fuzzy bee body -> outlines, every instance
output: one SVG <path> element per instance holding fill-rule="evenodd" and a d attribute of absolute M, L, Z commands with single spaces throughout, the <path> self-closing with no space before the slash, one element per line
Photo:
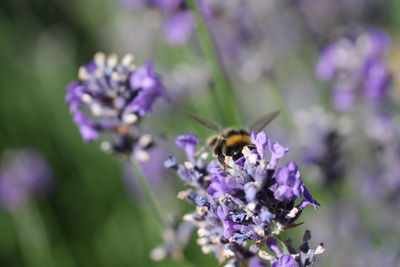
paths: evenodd
<path fill-rule="evenodd" d="M 210 149 L 218 159 L 221 164 L 225 164 L 225 156 L 232 157 L 233 161 L 239 159 L 242 155 L 242 151 L 245 146 L 253 147 L 255 146 L 251 143 L 251 139 L 249 134 L 246 130 L 238 128 L 229 128 L 222 131 L 220 135 L 212 136 L 208 141 L 208 145 Z"/>
<path fill-rule="evenodd" d="M 242 152 L 244 147 L 247 147 L 251 149 L 255 148 L 255 144 L 252 144 L 250 135 L 248 131 L 244 129 L 240 128 L 228 128 L 221 130 L 218 125 L 206 119 L 202 118 L 197 115 L 187 112 L 186 112 L 189 116 L 193 118 L 218 134 L 208 139 L 208 143 L 209 149 L 213 152 L 215 156 L 222 165 L 226 168 L 226 157 L 231 157 L 235 161 L 243 156 Z M 260 119 L 254 123 L 250 129 L 257 132 L 261 130 L 273 120 L 279 113 L 277 110 L 264 116 Z"/>

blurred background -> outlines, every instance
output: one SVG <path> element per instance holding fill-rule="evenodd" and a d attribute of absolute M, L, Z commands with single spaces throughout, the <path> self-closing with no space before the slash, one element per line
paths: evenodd
<path fill-rule="evenodd" d="M 161 75 L 169 96 L 167 100 L 160 100 L 145 121 L 145 128 L 164 140 L 149 164 L 153 172 L 146 174 L 164 209 L 179 217 L 192 207 L 174 197 L 183 186 L 179 179 L 162 168 L 166 155 L 182 155 L 174 146 L 175 136 L 193 130 L 204 140 L 212 133 L 185 116 L 181 110 L 190 110 L 222 124 L 211 88 L 212 75 L 197 35 L 193 19 L 183 1 L 171 11 L 163 1 L 127 0 L 31 0 L 1 0 L 0 5 L 0 133 L 0 179 L 18 175 L 34 179 L 31 193 L 23 191 L 16 184 L 0 185 L 0 266 L 218 266 L 212 255 L 204 255 L 196 244 L 194 233 L 185 252 L 185 260 L 178 262 L 168 259 L 158 262 L 150 259 L 150 251 L 162 242 L 155 229 L 157 222 L 152 218 L 140 191 L 127 170 L 115 156 L 101 151 L 98 142 L 84 143 L 64 101 L 67 83 L 77 78 L 78 68 L 91 60 L 96 51 L 119 54 L 134 53 L 138 66 L 148 59 L 153 60 L 157 72 Z M 400 154 L 397 74 L 400 70 L 400 2 L 396 0 L 280 0 L 226 1 L 204 0 L 205 11 L 218 53 L 230 81 L 243 126 L 248 125 L 264 114 L 277 109 L 281 111 L 280 117 L 267 130 L 270 137 L 291 148 L 290 159 L 298 162 L 304 181 L 321 205 L 318 210 L 308 209 L 303 216 L 304 225 L 287 231 L 298 243 L 305 228 L 313 232 L 312 243 L 324 242 L 327 252 L 318 259 L 317 266 L 400 266 L 400 201 L 398 196 L 400 185 Z M 378 28 L 390 35 L 391 44 L 383 56 L 391 77 L 386 86 L 388 92 L 384 104 L 385 123 L 381 121 L 382 109 L 362 98 L 350 109 L 338 109 L 332 99 L 335 84 L 320 80 L 316 70 L 325 47 L 344 36 L 356 36 L 370 28 Z"/>

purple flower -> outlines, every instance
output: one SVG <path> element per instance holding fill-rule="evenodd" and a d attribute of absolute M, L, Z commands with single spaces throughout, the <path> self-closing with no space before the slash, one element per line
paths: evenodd
<path fill-rule="evenodd" d="M 23 204 L 26 200 L 32 196 L 42 194 L 46 192 L 50 184 L 51 178 L 51 173 L 47 164 L 43 158 L 38 153 L 31 150 L 20 150 L 18 151 L 14 151 L 7 154 L 1 159 L 0 168 L 0 203 L 6 210 L 14 210 Z"/>
<path fill-rule="evenodd" d="M 189 134 L 178 136 L 176 139 L 176 143 L 178 147 L 185 150 L 186 154 L 189 159 L 193 159 L 194 156 L 196 152 L 196 147 L 199 143 L 199 141 L 196 135 L 192 133 L 187 133 Z"/>
<path fill-rule="evenodd" d="M 190 38 L 194 29 L 194 19 L 192 13 L 188 7 L 188 5 L 185 0 L 142 0 L 142 5 L 137 5 L 139 4 L 134 2 L 129 5 L 138 7 L 147 5 L 147 6 L 156 10 L 160 12 L 162 17 L 163 17 L 164 31 L 167 42 L 172 45 L 176 45 L 176 46 L 185 44 Z M 134 0 L 139 2 L 140 0 Z"/>
<path fill-rule="evenodd" d="M 391 81 L 391 75 L 385 63 L 381 60 L 371 60 L 368 65 L 365 69 L 365 78 L 366 76 L 365 85 L 365 95 L 368 100 L 372 101 L 376 101 L 381 99 L 382 95 L 386 95 Z"/>
<path fill-rule="evenodd" d="M 149 155 L 149 159 L 146 161 L 140 163 L 141 171 L 142 169 L 143 174 L 154 192 L 158 192 L 162 193 L 168 191 L 169 186 L 165 178 L 165 169 L 163 164 L 165 159 L 167 155 L 165 147 L 161 145 L 163 144 L 159 144 L 147 151 Z M 126 183 L 128 191 L 135 197 L 139 194 L 142 194 L 141 188 L 137 181 L 137 180 L 130 164 L 124 164 L 124 179 Z"/>
<path fill-rule="evenodd" d="M 318 245 L 316 249 L 310 249 L 308 242 L 311 238 L 311 232 L 308 230 L 306 230 L 303 237 L 303 241 L 299 249 L 297 250 L 293 247 L 291 239 L 288 239 L 285 243 L 288 253 L 283 254 L 278 246 L 277 239 L 273 237 L 267 240 L 267 245 L 270 251 L 271 251 L 276 255 L 274 256 L 270 255 L 271 260 L 272 264 L 271 267 L 305 267 L 312 266 L 316 260 L 316 256 L 322 254 L 325 250 L 322 243 Z"/>
<path fill-rule="evenodd" d="M 194 25 L 194 21 L 192 13 L 188 10 L 184 11 L 177 12 L 169 17 L 166 21 L 164 25 L 165 34 L 168 42 L 174 45 L 181 45 L 187 43 L 191 36 L 193 31 Z"/>
<path fill-rule="evenodd" d="M 164 231 L 164 243 L 161 245 L 155 248 L 151 251 L 150 256 L 152 260 L 159 261 L 169 257 L 176 260 L 182 260 L 184 251 L 186 247 L 190 240 L 194 227 L 192 223 L 184 221 L 182 222 L 178 222 L 174 221 L 174 223 Z"/>
<path fill-rule="evenodd" d="M 298 207 L 301 210 L 308 206 L 309 205 L 313 205 L 313 206 L 315 210 L 317 206 L 321 206 L 320 205 L 312 196 L 309 192 L 307 188 L 303 183 L 301 186 L 301 190 L 303 194 L 304 197 L 302 201 Z"/>
<path fill-rule="evenodd" d="M 151 108 L 154 103 L 159 97 L 164 95 L 164 89 L 159 78 L 155 75 L 153 70 L 153 66 L 151 62 L 147 62 L 145 67 L 140 68 L 132 74 L 130 79 L 130 83 L 133 88 L 142 88 L 132 102 L 128 105 L 127 109 L 131 112 L 138 113 L 141 117 L 148 113 L 151 112 Z"/>
<path fill-rule="evenodd" d="M 303 160 L 314 173 L 319 174 L 315 177 L 321 185 L 327 188 L 332 188 L 332 185 L 339 182 L 344 178 L 345 166 L 345 159 L 344 146 L 343 142 L 345 137 L 348 137 L 349 128 L 348 121 L 327 112 L 319 107 L 314 107 L 306 111 L 301 111 L 296 114 L 295 119 L 297 129 L 293 137 L 300 146 L 300 150 Z"/>
<path fill-rule="evenodd" d="M 277 261 L 272 264 L 271 267 L 294 267 L 298 266 L 296 262 L 291 255 L 287 254 L 283 254 L 285 255 L 280 256 Z"/>
<path fill-rule="evenodd" d="M 390 39 L 386 33 L 377 29 L 369 29 L 364 32 L 353 36 L 343 37 L 337 41 L 329 45 L 321 54 L 316 70 L 316 74 L 318 78 L 324 81 L 332 81 L 334 90 L 332 102 L 337 110 L 347 110 L 352 107 L 358 95 L 364 96 L 364 98 L 373 103 L 379 103 L 386 98 L 391 83 L 391 75 L 387 67 L 384 56 L 389 47 Z"/>
<path fill-rule="evenodd" d="M 196 211 L 185 215 L 184 219 L 193 222 L 198 228 L 199 237 L 198 242 L 202 247 L 203 252 L 208 253 L 213 252 L 220 261 L 226 261 L 228 266 L 235 266 L 253 261 L 265 246 L 250 246 L 253 244 L 273 235 L 278 235 L 287 227 L 291 227 L 301 214 L 303 209 L 310 204 L 318 205 L 302 182 L 300 174 L 296 164 L 292 162 L 277 170 L 277 164 L 288 150 L 279 144 L 271 142 L 265 133 L 252 133 L 252 139 L 257 149 L 257 153 L 250 151 L 248 147 L 243 148 L 243 157 L 239 162 L 229 161 L 226 166 L 222 166 L 216 161 L 207 162 L 208 152 L 202 149 L 196 152 L 195 148 L 199 140 L 192 134 L 182 135 L 177 138 L 178 147 L 183 148 L 190 147 L 190 151 L 187 155 L 190 161 L 185 162 L 174 167 L 177 171 L 178 176 L 191 188 L 181 192 L 177 196 L 196 206 Z M 275 240 L 270 240 L 269 247 L 275 241 L 275 253 L 279 252 Z M 266 258 L 262 258 L 260 264 L 265 264 Z M 270 262 L 279 261 L 271 256 Z"/>
<path fill-rule="evenodd" d="M 264 158 L 264 154 L 265 149 L 269 142 L 269 140 L 264 132 L 261 132 L 257 134 L 253 131 L 251 135 L 251 139 L 252 143 L 256 145 L 257 152 L 261 158 Z"/>
<path fill-rule="evenodd" d="M 289 149 L 284 147 L 277 142 L 273 143 L 270 139 L 268 143 L 268 144 L 270 152 L 271 152 L 271 158 L 269 164 L 269 168 L 271 169 L 275 169 L 279 161 L 289 150 Z"/>
<path fill-rule="evenodd" d="M 274 197 L 278 200 L 282 201 L 287 200 L 291 200 L 301 197 L 301 189 L 302 183 L 300 173 L 297 168 L 297 164 L 290 162 L 287 166 L 280 168 L 277 172 L 276 177 L 276 181 L 278 185 L 277 189 L 274 193 Z"/>
<path fill-rule="evenodd" d="M 150 112 L 156 100 L 166 94 L 160 79 L 155 73 L 151 62 L 147 62 L 145 66 L 137 68 L 133 63 L 133 55 L 126 55 L 119 61 L 117 56 L 113 54 L 107 56 L 102 53 L 97 53 L 91 62 L 81 67 L 79 71 L 79 81 L 73 81 L 67 87 L 66 103 L 69 103 L 74 122 L 78 125 L 84 141 L 88 142 L 98 139 L 101 133 L 109 132 L 112 139 L 103 143 L 102 147 L 120 154 L 131 155 L 142 161 L 148 158 L 145 150 L 151 147 L 153 143 L 151 137 L 141 134 L 138 126 L 140 121 Z"/>
<path fill-rule="evenodd" d="M 269 238 L 271 239 L 267 240 L 267 245 L 270 250 L 278 256 L 280 256 L 282 254 L 278 246 L 277 240 L 274 238 Z"/>
<path fill-rule="evenodd" d="M 178 8 L 184 1 L 185 0 L 153 0 L 153 4 L 159 8 L 165 11 L 171 11 Z"/>
<path fill-rule="evenodd" d="M 262 262 L 259 258 L 255 257 L 251 258 L 253 259 L 250 259 L 249 263 L 249 267 L 266 267 L 266 264 Z"/>

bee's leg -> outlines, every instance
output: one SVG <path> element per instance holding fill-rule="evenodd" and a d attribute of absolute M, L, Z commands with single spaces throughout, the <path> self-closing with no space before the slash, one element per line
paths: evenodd
<path fill-rule="evenodd" d="M 218 157 L 217 157 L 219 162 L 222 166 L 226 166 L 225 161 L 225 157 L 222 155 L 218 155 Z"/>

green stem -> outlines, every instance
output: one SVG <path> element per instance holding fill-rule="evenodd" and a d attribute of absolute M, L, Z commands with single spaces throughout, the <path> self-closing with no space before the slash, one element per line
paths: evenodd
<path fill-rule="evenodd" d="M 20 243 L 20 248 L 25 261 L 28 266 L 37 267 L 54 266 L 47 233 L 40 213 L 35 203 L 27 201 L 24 205 L 20 207 L 11 213 Z"/>
<path fill-rule="evenodd" d="M 163 213 L 161 210 L 158 205 L 155 197 L 142 171 L 140 166 L 139 165 L 136 161 L 132 160 L 131 163 L 134 175 L 138 182 L 142 190 L 144 196 L 147 201 L 154 216 L 158 223 L 161 236 L 163 236 L 163 232 L 166 225 L 165 220 L 165 216 L 164 218 Z"/>
<path fill-rule="evenodd" d="M 237 110 L 236 103 L 230 82 L 223 68 L 221 59 L 218 55 L 215 44 L 212 38 L 209 28 L 206 23 L 206 19 L 201 10 L 201 5 L 199 0 L 189 0 L 188 3 L 193 13 L 195 19 L 198 36 L 206 57 L 210 66 L 214 81 L 213 98 L 216 102 L 216 105 L 226 126 L 231 125 L 240 125 L 240 118 Z"/>

